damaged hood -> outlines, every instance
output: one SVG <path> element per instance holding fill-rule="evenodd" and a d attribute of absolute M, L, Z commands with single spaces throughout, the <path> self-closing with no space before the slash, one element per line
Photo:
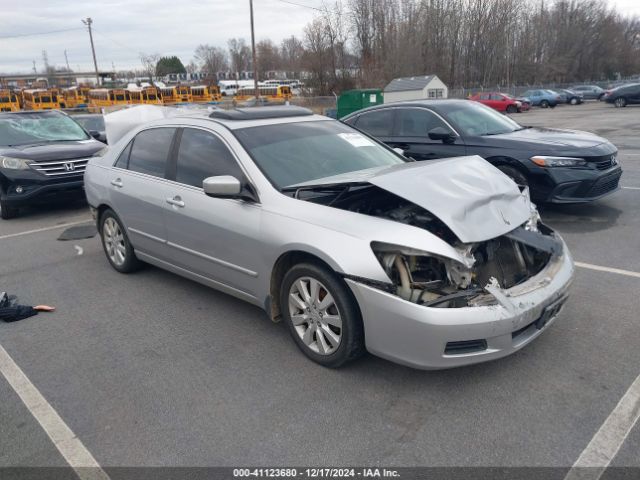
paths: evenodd
<path fill-rule="evenodd" d="M 524 223 L 530 218 L 531 208 L 528 193 L 522 193 L 514 182 L 496 168 L 478 156 L 470 156 L 424 162 L 414 162 L 386 167 L 363 170 L 305 183 L 297 186 L 351 183 L 369 183 L 405 199 L 427 210 L 444 222 L 463 243 L 481 242 L 506 234 Z"/>

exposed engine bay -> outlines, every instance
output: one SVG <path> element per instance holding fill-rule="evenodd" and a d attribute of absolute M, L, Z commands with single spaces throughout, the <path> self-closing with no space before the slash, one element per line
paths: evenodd
<path fill-rule="evenodd" d="M 387 191 L 371 185 L 366 184 L 354 186 L 329 186 L 318 188 L 297 190 L 293 196 L 297 198 L 367 215 L 384 218 L 427 230 L 453 246 L 464 259 L 464 264 L 448 258 L 435 256 L 429 253 L 375 242 L 371 245 L 378 260 L 392 282 L 392 286 L 386 285 L 384 289 L 408 301 L 430 307 L 453 308 L 496 304 L 495 289 L 508 289 L 526 281 L 544 269 L 554 255 L 562 254 L 562 245 L 552 230 L 541 223 L 537 211 L 532 207 L 530 220 L 525 224 L 502 236 L 482 242 L 465 244 L 439 219 L 423 208 Z"/>

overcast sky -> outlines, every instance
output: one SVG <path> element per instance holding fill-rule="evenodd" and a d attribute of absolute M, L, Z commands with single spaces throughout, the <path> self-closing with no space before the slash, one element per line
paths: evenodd
<path fill-rule="evenodd" d="M 226 39 L 233 37 L 250 38 L 248 0 L 0 0 L 0 5 L 7 3 L 3 10 L 10 13 L 0 32 L 0 72 L 32 72 L 34 59 L 39 72 L 43 67 L 42 50 L 46 48 L 50 65 L 65 66 L 64 50 L 66 50 L 70 67 L 75 70 L 89 70 L 93 68 L 88 36 L 79 19 L 89 16 L 94 19 L 94 39 L 100 69 L 111 69 L 113 63 L 117 69 L 140 68 L 139 52 L 179 56 L 185 65 L 189 62 L 197 44 L 207 43 L 226 47 Z M 289 1 L 310 7 L 319 7 L 323 0 L 254 0 L 257 39 L 270 38 L 277 42 L 291 35 L 301 36 L 304 27 L 318 12 L 312 9 L 285 3 Z M 640 0 L 609 0 L 625 13 L 640 15 Z M 11 36 L 74 29 L 76 30 L 14 38 L 5 38 Z"/>

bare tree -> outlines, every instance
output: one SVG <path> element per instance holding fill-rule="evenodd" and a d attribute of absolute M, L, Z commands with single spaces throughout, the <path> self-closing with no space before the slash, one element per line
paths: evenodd
<path fill-rule="evenodd" d="M 202 72 L 206 73 L 208 77 L 217 79 L 217 73 L 228 70 L 228 60 L 226 51 L 221 48 L 207 44 L 201 44 L 195 49 L 194 60 Z"/>
<path fill-rule="evenodd" d="M 251 57 L 252 55 L 251 50 L 247 45 L 245 39 L 232 38 L 228 40 L 228 46 L 230 57 L 231 70 L 239 77 L 240 73 L 244 71 L 249 71 L 251 68 Z"/>
<path fill-rule="evenodd" d="M 150 82 L 153 82 L 153 77 L 155 73 L 156 66 L 161 57 L 160 53 L 154 53 L 150 54 L 140 53 L 140 59 L 143 69 L 145 73 L 148 77 Z"/>

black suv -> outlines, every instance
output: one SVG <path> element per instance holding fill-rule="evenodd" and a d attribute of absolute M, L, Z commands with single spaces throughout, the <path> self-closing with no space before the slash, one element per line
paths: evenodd
<path fill-rule="evenodd" d="M 21 206 L 58 199 L 71 195 L 83 196 L 83 178 L 85 167 L 92 156 L 98 155 L 106 148 L 104 144 L 95 140 L 77 123 L 64 113 L 57 111 L 26 111 L 28 112 L 0 113 L 0 216 L 5 220 L 16 216 Z"/>
<path fill-rule="evenodd" d="M 617 148 L 605 139 L 586 132 L 521 126 L 510 118 L 474 101 L 466 100 L 424 100 L 386 104 L 359 111 L 345 117 L 343 121 L 393 147 L 402 149 L 405 155 L 416 160 L 423 160 L 470 155 L 479 155 L 495 166 L 521 186 L 529 186 L 532 199 L 542 203 L 580 203 L 598 199 L 617 190 L 622 170 L 617 162 Z"/>

